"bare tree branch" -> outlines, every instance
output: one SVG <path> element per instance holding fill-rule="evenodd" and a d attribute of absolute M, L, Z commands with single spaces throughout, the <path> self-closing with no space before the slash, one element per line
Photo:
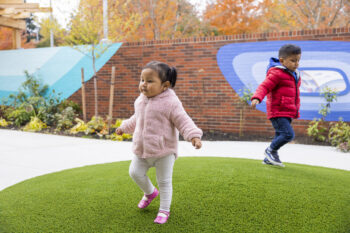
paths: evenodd
<path fill-rule="evenodd" d="M 293 0 L 293 1 L 300 10 L 300 11 L 307 19 L 307 28 L 311 28 L 310 17 L 310 15 L 305 11 L 301 5 L 302 4 L 300 4 L 295 0 Z M 297 12 L 295 11 L 294 11 L 295 13 Z"/>
<path fill-rule="evenodd" d="M 295 16 L 296 14 L 296 17 L 295 17 L 297 21 L 298 21 L 300 25 L 304 25 L 305 23 L 306 22 L 302 21 L 302 17 L 299 13 L 298 11 L 297 11 L 293 8 L 291 8 L 292 11 Z M 297 1 L 293 0 L 293 2 L 297 5 L 300 10 L 300 12 L 304 14 L 304 17 L 305 16 L 308 18 L 307 14 L 306 16 L 305 14 L 303 11 L 303 9 L 299 7 Z M 288 7 L 288 5 L 285 6 Z"/>
<path fill-rule="evenodd" d="M 336 19 L 338 15 L 338 14 L 343 7 L 343 0 L 340 0 L 340 2 L 338 8 L 337 8 L 335 13 L 334 14 L 333 18 L 332 19 L 329 23 L 328 26 L 332 26 Z"/>
<path fill-rule="evenodd" d="M 319 26 L 321 11 L 322 13 L 322 6 L 321 8 L 322 4 L 322 1 L 320 0 L 317 2 L 317 4 L 315 8 L 317 12 L 315 18 L 315 24 L 314 28 L 317 28 Z"/>

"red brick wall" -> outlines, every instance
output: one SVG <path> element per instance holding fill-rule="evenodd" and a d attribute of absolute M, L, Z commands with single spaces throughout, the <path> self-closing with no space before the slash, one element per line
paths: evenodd
<path fill-rule="evenodd" d="M 133 103 L 139 94 L 138 87 L 139 77 L 142 67 L 151 60 L 158 60 L 178 68 L 178 79 L 175 89 L 186 110 L 200 128 L 207 132 L 227 133 L 237 135 L 240 129 L 240 118 L 243 107 L 239 102 L 238 96 L 228 83 L 222 74 L 216 62 L 216 56 L 218 49 L 226 44 L 248 42 L 283 40 L 325 40 L 350 41 L 350 28 L 337 28 L 335 29 L 294 31 L 275 33 L 264 33 L 198 38 L 125 43 L 98 73 L 99 115 L 107 117 L 110 87 L 108 83 L 110 79 L 112 66 L 116 66 L 116 76 L 113 113 L 113 118 L 129 118 L 133 113 Z M 273 135 L 272 127 L 265 114 L 257 110 L 245 108 L 243 112 L 243 131 L 245 136 L 259 136 L 264 137 Z M 93 83 L 92 79 L 86 84 L 88 119 L 94 114 L 94 102 Z M 308 121 L 302 120 L 295 120 L 293 126 L 297 136 L 305 136 Z M 81 89 L 69 98 L 81 104 Z"/>

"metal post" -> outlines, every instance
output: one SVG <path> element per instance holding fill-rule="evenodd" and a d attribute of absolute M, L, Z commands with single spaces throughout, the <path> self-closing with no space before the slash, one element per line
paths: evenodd
<path fill-rule="evenodd" d="M 50 0 L 50 7 L 51 11 L 50 16 L 50 21 L 51 25 L 50 30 L 50 47 L 54 47 L 54 37 L 52 27 L 53 22 L 52 7 L 52 1 Z"/>
<path fill-rule="evenodd" d="M 104 39 L 106 41 L 108 41 L 108 0 L 103 0 L 103 23 Z"/>

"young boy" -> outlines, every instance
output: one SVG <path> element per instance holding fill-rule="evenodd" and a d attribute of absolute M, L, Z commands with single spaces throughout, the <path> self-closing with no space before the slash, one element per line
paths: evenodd
<path fill-rule="evenodd" d="M 267 109 L 267 116 L 275 130 L 275 136 L 270 145 L 265 151 L 265 158 L 263 161 L 264 164 L 275 165 L 284 167 L 284 164 L 279 160 L 278 150 L 284 145 L 292 140 L 295 135 L 291 125 L 292 119 L 300 117 L 299 109 L 300 107 L 300 94 L 299 89 L 301 81 L 298 69 L 301 53 L 301 48 L 292 44 L 286 44 L 279 49 L 279 59 L 275 58 L 270 58 L 270 63 L 267 70 L 266 78 L 258 87 L 251 99 L 251 105 L 254 109 L 264 98 L 267 94 L 267 99 L 266 103 Z"/>

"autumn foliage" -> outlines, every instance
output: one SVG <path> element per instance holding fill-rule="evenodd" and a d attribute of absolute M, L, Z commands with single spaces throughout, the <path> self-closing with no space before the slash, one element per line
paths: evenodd
<path fill-rule="evenodd" d="M 318 29 L 336 27 L 348 27 L 350 22 L 350 0 L 264 0 L 259 7 L 262 9 L 264 18 L 261 29 L 265 31 L 289 30 L 312 29 Z"/>
<path fill-rule="evenodd" d="M 176 1 L 168 0 L 116 0 L 112 1 L 108 1 L 108 36 L 111 41 L 140 41 L 147 40 L 170 39 L 202 35 L 207 35 L 210 30 L 203 25 L 196 13 L 194 6 L 190 4 L 187 0 L 180 0 Z M 102 38 L 103 34 L 102 0 L 82 0 L 76 13 L 71 22 L 71 30 L 76 30 L 75 28 L 81 26 L 81 19 L 84 19 L 84 24 L 91 24 L 90 32 Z"/>
<path fill-rule="evenodd" d="M 156 40 L 222 35 L 243 34 L 257 32 L 269 32 L 338 27 L 350 27 L 350 0 L 210 0 L 201 15 L 189 0 L 108 0 L 108 38 L 112 41 L 135 41 Z M 78 9 L 72 15 L 68 28 L 64 31 L 56 21 L 50 23 L 47 18 L 41 22 L 41 32 L 43 39 L 37 46 L 48 46 L 50 28 L 54 33 L 55 45 L 65 45 L 67 38 L 88 43 L 92 40 L 96 44 L 103 36 L 103 0 L 81 0 Z M 12 34 L 10 30 L 0 27 L 0 49 L 11 49 L 11 40 Z M 33 43 L 27 44 L 23 43 L 23 47 L 34 46 Z M 84 39 L 79 35 L 84 35 Z M 81 38 L 73 38 L 77 36 Z"/>
<path fill-rule="evenodd" d="M 204 15 L 204 19 L 209 22 L 209 24 L 217 28 L 220 34 L 228 35 L 229 34 L 237 34 L 248 33 L 257 31 L 261 22 L 261 18 L 259 12 L 259 8 L 257 2 L 254 0 L 221 0 L 214 4 L 208 6 L 206 11 Z"/>

